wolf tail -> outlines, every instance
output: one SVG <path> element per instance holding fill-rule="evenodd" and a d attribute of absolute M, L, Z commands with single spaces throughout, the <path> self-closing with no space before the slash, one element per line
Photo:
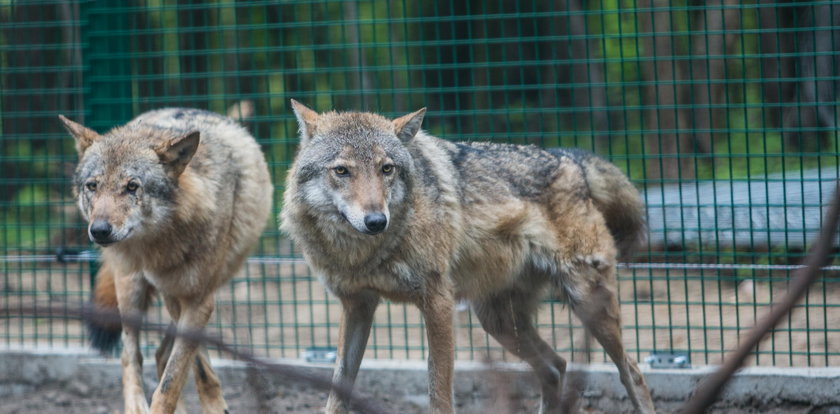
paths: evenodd
<path fill-rule="evenodd" d="M 609 162 L 597 156 L 591 154 L 583 159 L 579 159 L 586 173 L 586 178 L 595 206 L 604 216 L 608 227 L 615 240 L 620 259 L 627 259 L 644 241 L 646 237 L 646 228 L 644 204 L 639 193 L 629 180 L 618 168 Z"/>
<path fill-rule="evenodd" d="M 114 272 L 108 264 L 103 261 L 96 275 L 95 287 L 92 296 L 92 303 L 97 310 L 112 311 L 118 311 L 118 305 L 116 291 Z M 88 320 L 86 324 L 88 336 L 92 346 L 101 352 L 109 354 L 116 348 L 119 343 L 122 329 L 120 323 L 112 324 Z"/>

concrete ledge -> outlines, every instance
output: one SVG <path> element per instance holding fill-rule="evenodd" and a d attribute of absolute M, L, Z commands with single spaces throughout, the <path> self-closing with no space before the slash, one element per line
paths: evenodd
<path fill-rule="evenodd" d="M 746 407 L 764 412 L 784 412 L 791 407 L 818 407 L 825 412 L 840 412 L 840 368 L 786 368 L 750 367 L 739 372 L 726 390 L 722 400 L 716 406 L 716 412 L 735 412 Z M 85 349 L 0 349 L 0 399 L 36 389 L 44 384 L 65 384 L 69 387 L 83 387 L 95 390 L 120 387 L 120 367 L 118 359 L 105 359 Z M 462 361 L 456 364 L 455 396 L 460 412 L 473 412 L 472 407 L 487 407 L 489 402 L 502 398 L 514 399 L 529 407 L 538 403 L 539 387 L 526 365 L 515 363 L 486 364 Z M 427 403 L 426 364 L 422 361 L 397 361 L 365 360 L 359 377 L 358 388 L 371 397 L 413 406 L 422 411 Z M 591 411 L 610 413 L 632 412 L 613 365 L 570 366 L 568 379 L 583 379 L 586 385 L 581 403 Z M 714 367 L 672 370 L 652 370 L 643 366 L 642 370 L 653 393 L 658 410 L 665 412 L 674 411 L 683 404 L 701 379 L 713 371 Z M 292 382 L 298 387 L 306 387 L 293 380 L 235 361 L 214 359 L 213 364 L 224 385 L 236 384 L 251 388 L 248 393 L 271 396 L 281 394 L 278 390 Z M 309 364 L 299 360 L 271 360 L 277 363 L 301 369 L 308 373 L 330 377 L 332 369 L 329 365 Z M 146 390 L 153 390 L 156 383 L 152 361 L 146 360 Z"/>

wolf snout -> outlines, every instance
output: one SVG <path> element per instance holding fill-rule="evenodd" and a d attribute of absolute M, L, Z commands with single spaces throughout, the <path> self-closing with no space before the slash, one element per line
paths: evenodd
<path fill-rule="evenodd" d="M 108 244 L 112 242 L 111 235 L 112 237 L 113 228 L 110 223 L 103 219 L 96 219 L 90 224 L 89 229 L 89 236 L 92 241 L 99 244 Z"/>
<path fill-rule="evenodd" d="M 376 234 L 380 233 L 386 229 L 388 222 L 386 215 L 379 212 L 366 214 L 364 218 L 364 223 L 366 227 L 370 234 Z"/>

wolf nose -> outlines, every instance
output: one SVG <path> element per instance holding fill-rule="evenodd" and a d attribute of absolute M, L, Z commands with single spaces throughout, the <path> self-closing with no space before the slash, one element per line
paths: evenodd
<path fill-rule="evenodd" d="M 382 213 L 372 213 L 365 216 L 364 221 L 366 227 L 372 234 L 376 234 L 382 232 L 385 228 L 387 224 L 387 220 L 386 216 Z"/>
<path fill-rule="evenodd" d="M 105 220 L 101 219 L 97 219 L 92 222 L 89 229 L 91 240 L 98 243 L 107 242 L 109 241 L 112 230 L 112 226 Z"/>

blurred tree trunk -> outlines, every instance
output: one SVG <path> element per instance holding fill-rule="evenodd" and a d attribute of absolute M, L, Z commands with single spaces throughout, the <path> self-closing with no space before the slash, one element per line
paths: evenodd
<path fill-rule="evenodd" d="M 485 72 L 489 78 L 494 74 L 494 68 L 485 70 L 470 67 L 476 63 L 471 61 L 471 49 L 486 47 L 479 44 L 484 39 L 496 37 L 501 29 L 501 23 L 476 27 L 472 34 L 471 22 L 434 21 L 433 23 L 422 23 L 427 27 L 420 33 L 425 33 L 426 38 L 421 40 L 452 42 L 437 46 L 427 47 L 424 53 L 425 57 L 420 63 L 440 67 L 424 70 L 422 82 L 427 89 L 439 89 L 443 91 L 431 93 L 427 101 L 437 106 L 438 118 L 453 126 L 455 132 L 463 134 L 473 132 L 473 124 L 477 125 L 479 129 L 490 126 L 495 120 L 478 120 L 478 122 L 461 122 L 463 117 L 453 114 L 466 109 L 475 109 L 475 93 L 462 90 L 473 86 L 473 80 L 479 73 Z M 480 10 L 476 1 L 472 0 L 454 2 L 437 0 L 422 3 L 422 13 L 428 16 L 439 17 L 467 16 L 471 9 Z M 504 45 L 494 46 L 493 52 L 499 52 L 504 49 Z M 473 45 L 458 41 L 473 39 Z M 490 106 L 498 106 L 491 97 Z M 495 71 L 500 73 L 503 69 Z"/>
<path fill-rule="evenodd" d="M 166 83 L 163 79 L 165 74 L 164 56 L 158 54 L 162 49 L 161 36 L 156 34 L 149 34 L 155 27 L 148 17 L 148 11 L 141 11 L 130 14 L 132 29 L 136 30 L 130 41 L 133 50 L 143 57 L 133 59 L 132 65 L 139 78 L 137 91 L 140 105 L 139 112 L 154 109 L 158 106 L 154 99 L 168 96 Z M 134 0 L 132 6 L 137 7 L 143 6 L 144 2 L 140 0 Z"/>
<path fill-rule="evenodd" d="M 694 177 L 693 157 L 685 156 L 693 152 L 690 135 L 680 130 L 689 125 L 685 112 L 677 110 L 676 105 L 687 102 L 675 82 L 683 78 L 683 62 L 675 59 L 678 53 L 669 1 L 661 0 L 638 0 L 638 7 L 643 9 L 656 8 L 639 13 L 639 34 L 645 35 L 643 39 L 645 57 L 653 58 L 642 63 L 642 75 L 646 85 L 644 89 L 643 98 L 644 105 L 649 108 L 644 113 L 645 129 L 650 131 L 645 138 L 648 160 L 647 179 L 685 179 Z"/>
<path fill-rule="evenodd" d="M 789 100 L 792 104 L 785 108 L 784 124 L 790 126 L 798 126 L 798 130 L 786 135 L 786 139 L 795 148 L 810 151 L 819 151 L 825 141 L 827 134 L 836 134 L 837 119 L 836 108 L 838 83 L 837 79 L 840 57 L 837 53 L 837 49 L 840 45 L 840 30 L 835 29 L 840 20 L 840 4 L 832 4 L 803 5 L 797 9 L 795 25 L 799 30 L 785 35 L 795 37 L 797 58 L 796 69 L 798 80 L 795 93 Z"/>
<path fill-rule="evenodd" d="M 556 60 L 566 60 L 574 63 L 556 65 L 556 76 L 555 81 L 558 86 L 555 91 L 548 88 L 544 92 L 540 103 L 545 107 L 556 106 L 557 94 L 564 105 L 576 109 L 567 117 L 572 120 L 581 118 L 592 126 L 596 132 L 598 141 L 604 141 L 609 123 L 607 107 L 607 94 L 604 85 L 604 68 L 602 63 L 594 63 L 590 61 L 600 59 L 600 46 L 595 44 L 595 40 L 588 39 L 584 20 L 586 16 L 579 12 L 583 9 L 580 0 L 562 0 L 558 2 L 559 10 L 569 11 L 570 17 L 558 16 L 555 20 L 556 25 L 547 28 L 548 33 L 568 36 L 568 41 L 553 46 L 552 58 Z M 551 78 L 546 76 L 544 82 L 549 83 Z M 580 88 L 581 85 L 589 85 L 585 88 Z M 590 125 L 584 125 L 585 129 Z"/>
<path fill-rule="evenodd" d="M 207 75 L 209 66 L 207 54 L 203 52 L 208 49 L 207 31 L 211 29 L 208 6 L 204 7 L 197 7 L 207 3 L 200 0 L 179 0 L 177 5 L 182 6 L 177 10 L 180 73 L 183 77 L 180 81 L 182 101 L 181 105 L 200 108 L 207 108 L 207 96 L 209 89 Z"/>
<path fill-rule="evenodd" d="M 389 44 L 389 65 L 396 66 L 402 63 L 408 63 L 406 52 L 400 45 L 399 40 L 407 40 L 404 35 L 399 31 L 403 27 L 398 24 L 394 22 L 388 24 L 391 38 Z M 393 110 L 397 113 L 406 113 L 417 110 L 409 106 L 410 98 L 408 93 L 404 92 L 391 93 L 394 99 L 393 106 Z M 406 81 L 397 70 L 393 70 L 390 75 L 393 90 L 405 90 L 408 86 Z M 392 10 L 396 7 L 392 5 Z M 403 16 L 406 17 L 405 10 Z"/>
<path fill-rule="evenodd" d="M 56 117 L 60 112 L 83 122 L 83 114 L 74 112 L 82 109 L 81 94 L 67 92 L 81 87 L 81 44 L 78 23 L 79 10 L 77 3 L 46 4 L 38 2 L 12 3 L 3 28 L 4 45 L 14 46 L 2 51 L 0 63 L 0 109 L 3 113 L 0 147 L 0 155 L 20 155 L 22 150 L 34 154 L 45 147 L 45 134 L 63 131 Z M 4 177 L 21 177 L 32 173 L 30 162 L 7 161 L 0 160 L 0 173 Z M 10 180 L 0 190 L 0 200 L 11 200 L 21 186 Z M 50 147 L 47 151 L 58 151 L 58 147 Z M 46 46 L 56 52 L 44 52 Z"/>
<path fill-rule="evenodd" d="M 70 110 L 74 96 L 54 91 L 79 85 L 81 64 L 80 50 L 68 46 L 74 41 L 79 41 L 78 28 L 75 24 L 78 16 L 78 5 L 23 2 L 11 6 L 10 21 L 17 25 L 4 25 L 5 44 L 15 46 L 5 50 L 2 77 L 2 109 L 5 114 L 2 129 L 4 137 L 19 139 L 26 135 L 34 145 L 40 144 L 36 135 L 59 130 L 60 126 L 55 117 L 59 110 Z M 43 53 L 45 46 L 56 48 L 58 53 Z M 25 24 L 29 22 L 55 22 L 55 25 L 37 24 Z"/>
<path fill-rule="evenodd" d="M 726 7 L 739 5 L 737 0 L 723 0 L 722 4 L 715 4 L 693 15 L 692 31 L 704 31 L 705 35 L 694 35 L 692 39 L 692 58 L 690 62 L 692 73 L 692 88 L 693 106 L 688 110 L 690 126 L 694 130 L 693 139 L 698 152 L 707 153 L 711 152 L 713 140 L 717 139 L 717 134 L 711 131 L 726 128 L 725 109 L 719 106 L 725 102 L 728 84 L 725 56 L 734 53 L 740 27 L 740 9 Z"/>
<path fill-rule="evenodd" d="M 761 0 L 758 17 L 758 25 L 761 30 L 760 45 L 762 56 L 761 62 L 763 83 L 762 87 L 764 102 L 768 104 L 766 109 L 770 123 L 781 128 L 787 145 L 792 149 L 819 150 L 827 134 L 818 129 L 828 129 L 832 135 L 836 126 L 837 77 L 840 58 L 836 51 L 840 44 L 840 31 L 835 28 L 840 19 L 840 5 L 826 4 L 795 6 L 768 0 Z"/>
<path fill-rule="evenodd" d="M 225 82 L 225 94 L 234 98 L 226 104 L 231 105 L 243 98 L 250 98 L 251 94 L 255 93 L 257 80 L 255 75 L 251 73 L 254 69 L 254 52 L 242 53 L 240 47 L 249 47 L 253 44 L 250 39 L 255 35 L 250 31 L 244 30 L 232 30 L 224 34 L 224 47 L 232 52 L 225 54 L 225 71 L 234 74 L 233 78 Z M 243 27 L 252 23 L 251 16 L 251 9 L 246 7 L 232 8 L 237 26 Z"/>
<path fill-rule="evenodd" d="M 290 16 L 294 16 L 294 4 L 282 4 L 275 7 L 267 7 L 264 11 L 265 15 L 264 19 L 268 27 L 267 32 L 266 45 L 270 47 L 277 47 L 287 42 L 291 44 L 303 41 L 299 38 L 307 33 L 303 30 L 293 33 L 281 28 L 282 23 Z M 279 67 L 285 69 L 283 73 L 283 83 L 288 89 L 305 91 L 302 82 L 302 77 L 298 71 L 298 54 L 286 53 L 267 53 L 265 66 L 269 68 Z M 303 94 L 296 97 L 308 105 L 315 105 L 315 102 L 307 102 Z M 272 103 L 272 98 L 267 98 L 268 108 L 273 108 L 276 103 Z M 287 104 L 287 100 L 283 98 L 283 106 Z M 295 39 L 296 35 L 300 37 Z"/>
<path fill-rule="evenodd" d="M 358 19 L 358 3 L 349 1 L 342 4 L 343 10 L 343 19 L 352 23 L 344 28 L 347 34 L 349 47 L 347 51 L 350 56 L 347 62 L 348 66 L 355 65 L 355 70 L 348 71 L 349 89 L 359 91 L 351 96 L 356 97 L 349 103 L 351 108 L 355 108 L 358 110 L 376 110 L 368 106 L 369 104 L 366 92 L 370 92 L 374 90 L 374 85 L 369 75 L 365 69 L 366 64 L 364 51 L 362 48 L 361 33 L 360 35 L 361 28 Z"/>
<path fill-rule="evenodd" d="M 759 8 L 758 17 L 758 25 L 761 30 L 760 39 L 761 62 L 763 86 L 763 100 L 769 124 L 779 126 L 782 120 L 782 109 L 780 104 L 788 100 L 792 93 L 794 84 L 790 81 L 794 74 L 795 60 L 791 55 L 795 49 L 792 37 L 779 33 L 779 29 L 793 28 L 793 17 L 792 8 L 786 7 L 782 13 L 778 8 L 776 0 L 758 0 L 763 6 Z"/>
<path fill-rule="evenodd" d="M 62 24 L 62 36 L 60 41 L 66 45 L 62 49 L 63 55 L 61 64 L 68 65 L 70 70 L 60 71 L 60 77 L 59 84 L 68 88 L 78 85 L 82 86 L 82 50 L 81 46 L 82 42 L 79 24 L 80 16 L 79 4 L 76 2 L 63 2 L 58 5 L 58 14 L 61 21 L 66 22 L 71 22 L 74 24 Z M 79 109 L 84 108 L 84 95 L 81 93 L 65 93 L 60 95 L 60 107 L 68 109 L 74 108 Z"/>

